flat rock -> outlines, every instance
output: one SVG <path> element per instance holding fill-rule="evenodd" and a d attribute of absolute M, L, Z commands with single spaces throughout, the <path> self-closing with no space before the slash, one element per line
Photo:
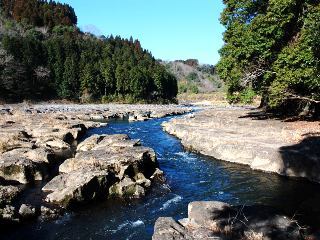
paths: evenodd
<path fill-rule="evenodd" d="M 76 204 L 88 202 L 98 198 L 107 198 L 108 194 L 108 190 L 111 185 L 114 181 L 112 176 L 106 171 L 86 169 L 80 169 L 82 170 L 75 171 L 65 174 L 59 175 L 52 179 L 49 183 L 44 186 L 42 190 L 49 193 L 46 198 L 46 202 L 55 203 L 68 207 L 74 204 Z"/>
<path fill-rule="evenodd" d="M 41 180 L 45 178 L 47 174 L 45 169 L 42 165 L 22 156 L 21 157 L 17 155 L 0 155 L 0 176 L 7 180 L 17 181 L 23 184 L 29 183 L 34 181 L 37 180 Z"/>
<path fill-rule="evenodd" d="M 312 181 L 320 182 L 320 138 L 319 131 L 320 127 L 319 122 L 286 122 L 265 118 L 256 110 L 251 110 L 248 108 L 237 108 L 214 108 L 194 113 L 192 118 L 187 116 L 170 120 L 169 122 L 163 123 L 164 130 L 173 135 L 177 136 L 185 147 L 190 150 L 222 160 L 235 163 L 248 165 L 253 169 L 268 172 L 273 172 L 285 176 L 306 178 Z"/>

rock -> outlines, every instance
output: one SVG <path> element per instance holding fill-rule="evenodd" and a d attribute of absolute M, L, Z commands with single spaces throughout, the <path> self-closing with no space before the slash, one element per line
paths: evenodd
<path fill-rule="evenodd" d="M 184 147 L 192 151 L 213 157 L 217 159 L 235 163 L 247 165 L 253 169 L 268 172 L 273 172 L 285 176 L 306 178 L 312 181 L 320 182 L 320 150 L 319 125 L 317 122 L 311 123 L 304 123 L 286 122 L 277 120 L 265 119 L 262 121 L 257 109 L 251 110 L 248 108 L 214 108 L 194 113 L 192 119 L 188 116 L 172 119 L 169 122 L 163 123 L 164 130 L 180 139 Z M 311 132 L 314 132 L 314 136 L 309 136 Z"/>
<path fill-rule="evenodd" d="M 145 191 L 143 187 L 139 185 L 139 184 L 128 177 L 125 177 L 124 179 L 110 187 L 109 192 L 110 195 L 113 196 L 127 198 L 140 198 L 144 196 L 145 195 Z"/>
<path fill-rule="evenodd" d="M 37 148 L 33 149 L 27 148 L 19 148 L 7 152 L 2 155 L 5 156 L 21 156 L 26 158 L 34 162 L 41 164 L 51 164 L 55 163 L 55 156 L 54 152 L 50 149 L 42 148 Z"/>
<path fill-rule="evenodd" d="M 42 166 L 34 162 L 29 159 L 24 157 L 20 157 L 16 155 L 0 155 L 0 176 L 7 180 L 17 181 L 23 184 L 29 183 L 34 181 L 37 180 L 41 180 L 45 178 L 47 174 L 43 170 Z"/>
<path fill-rule="evenodd" d="M 62 211 L 61 209 L 44 206 L 41 206 L 40 210 L 41 214 L 40 218 L 43 220 L 52 220 L 56 219 L 60 217 L 62 213 Z"/>
<path fill-rule="evenodd" d="M 78 144 L 77 148 L 77 152 L 83 151 L 87 151 L 92 150 L 93 146 L 94 147 L 105 138 L 106 135 L 92 135 L 79 144 Z"/>
<path fill-rule="evenodd" d="M 19 221 L 19 219 L 16 213 L 16 211 L 15 207 L 8 205 L 7 204 L 4 208 L 0 208 L 0 223 L 3 224 L 7 224 L 18 223 Z"/>
<path fill-rule="evenodd" d="M 188 213 L 189 223 L 193 226 L 206 226 L 208 227 L 213 226 L 216 224 L 216 220 L 219 219 L 230 216 L 231 212 L 231 208 L 230 205 L 222 202 L 211 201 L 209 202 L 193 202 L 188 205 Z"/>
<path fill-rule="evenodd" d="M 178 223 L 172 218 L 168 217 L 159 217 L 155 224 L 154 231 L 154 233 L 152 239 L 153 240 L 193 240 L 194 238 L 188 233 L 187 229 Z"/>
<path fill-rule="evenodd" d="M 14 149 L 21 148 L 31 148 L 35 145 L 30 141 L 29 135 L 26 132 L 21 130 L 22 129 L 17 129 L 11 128 L 13 129 L 1 129 L 0 136 L 0 154 Z"/>
<path fill-rule="evenodd" d="M 134 181 L 135 179 L 136 183 L 145 188 L 149 188 L 151 185 L 151 180 L 147 179 L 144 175 L 143 173 L 139 173 L 134 176 Z"/>
<path fill-rule="evenodd" d="M 7 205 L 7 204 L 11 204 L 17 197 L 21 191 L 20 187 L 12 186 L 8 185 L 10 186 L 0 186 L 0 206 Z"/>
<path fill-rule="evenodd" d="M 32 206 L 27 204 L 22 204 L 20 207 L 19 212 L 20 216 L 24 219 L 26 219 L 35 218 L 36 216 L 36 211 L 35 207 Z"/>
<path fill-rule="evenodd" d="M 120 180 L 126 174 L 132 177 L 141 172 L 148 178 L 153 174 L 158 166 L 154 151 L 150 148 L 140 147 L 110 147 L 103 150 L 95 150 L 83 152 L 79 152 L 75 157 L 67 160 L 59 167 L 59 172 L 66 173 L 83 168 L 95 168 L 112 171 Z"/>
<path fill-rule="evenodd" d="M 58 138 L 52 137 L 54 138 L 48 137 L 50 138 L 43 137 L 45 138 L 41 138 L 37 139 L 36 145 L 39 147 L 49 148 L 49 149 L 53 151 L 54 155 L 59 159 L 66 159 L 72 157 L 74 153 L 74 151 L 71 146 L 71 145 Z"/>
<path fill-rule="evenodd" d="M 111 185 L 114 181 L 114 177 L 106 171 L 86 169 L 82 169 L 80 170 L 74 171 L 66 174 L 62 174 L 57 176 L 44 186 L 42 190 L 49 193 L 46 198 L 47 202 L 55 203 L 67 207 L 81 203 L 85 203 L 98 198 L 107 198 L 108 194 L 108 190 Z"/>
<path fill-rule="evenodd" d="M 237 206 L 233 207 L 225 203 L 213 201 L 215 202 L 194 202 L 189 204 L 188 209 L 188 218 L 176 222 L 171 218 L 159 218 L 156 223 L 153 239 L 239 239 L 269 239 L 296 240 L 301 239 L 300 228 L 296 223 L 286 216 L 271 208 L 263 206 Z"/>
<path fill-rule="evenodd" d="M 156 168 L 155 172 L 153 174 L 150 178 L 151 181 L 156 183 L 160 183 L 161 184 L 165 182 L 166 180 L 164 176 L 164 172 L 162 171 L 158 168 Z"/>

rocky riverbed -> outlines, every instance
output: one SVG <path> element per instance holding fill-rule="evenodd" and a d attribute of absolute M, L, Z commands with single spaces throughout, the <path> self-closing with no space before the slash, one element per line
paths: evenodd
<path fill-rule="evenodd" d="M 242 164 L 249 165 L 252 169 L 275 173 L 286 176 L 306 178 L 309 180 L 320 183 L 320 122 L 291 122 L 274 119 L 270 119 L 256 108 L 233 107 L 213 108 L 187 115 L 183 118 L 173 119 L 169 122 L 163 123 L 164 130 L 171 134 L 176 136 L 181 139 L 182 143 L 187 149 L 222 160 Z"/>
<path fill-rule="evenodd" d="M 121 134 L 113 135 L 94 135 L 84 140 L 86 133 L 89 129 L 97 128 L 108 125 L 104 121 L 111 119 L 127 119 L 131 121 L 141 121 L 173 115 L 183 114 L 192 110 L 181 106 L 171 105 L 164 106 L 152 105 L 57 105 L 42 104 L 35 105 L 21 104 L 17 105 L 0 105 L 0 223 L 18 223 L 25 220 L 39 217 L 43 219 L 54 218 L 60 215 L 65 209 L 98 200 L 104 200 L 111 197 L 131 199 L 143 197 L 148 189 L 156 182 L 163 181 L 163 173 L 159 168 L 155 152 L 151 148 L 143 147 L 138 139 L 131 139 L 126 135 Z M 40 200 L 37 204 L 30 202 L 21 203 L 19 199 L 21 195 L 25 195 L 24 190 L 27 186 L 32 188 L 39 181 L 43 184 Z"/>

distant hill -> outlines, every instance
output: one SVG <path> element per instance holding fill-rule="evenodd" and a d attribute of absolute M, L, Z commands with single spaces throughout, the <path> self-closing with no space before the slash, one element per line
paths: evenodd
<path fill-rule="evenodd" d="M 223 88 L 223 83 L 215 72 L 215 68 L 213 65 L 203 64 L 199 64 L 198 60 L 194 59 L 190 59 L 183 61 L 184 60 L 168 61 L 161 61 L 161 64 L 165 66 L 167 70 L 173 74 L 178 80 L 178 85 L 179 93 L 209 93 L 219 91 Z"/>

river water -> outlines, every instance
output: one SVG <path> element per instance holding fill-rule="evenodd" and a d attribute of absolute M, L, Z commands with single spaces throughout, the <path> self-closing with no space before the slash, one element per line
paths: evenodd
<path fill-rule="evenodd" d="M 127 133 L 132 139 L 140 139 L 143 145 L 153 148 L 157 154 L 161 169 L 165 172 L 167 180 L 167 186 L 155 187 L 150 191 L 144 199 L 133 202 L 110 201 L 103 203 L 94 203 L 75 212 L 67 214 L 59 220 L 52 222 L 39 222 L 30 224 L 17 228 L 8 235 L 3 235 L 4 239 L 105 239 L 135 239 L 139 240 L 151 239 L 154 224 L 157 218 L 163 216 L 171 216 L 178 220 L 187 216 L 187 204 L 192 201 L 215 200 L 237 205 L 244 205 L 259 204 L 272 206 L 283 210 L 286 214 L 300 216 L 301 213 L 314 223 L 319 222 L 319 214 L 313 209 L 308 206 L 303 210 L 298 211 L 302 203 L 309 199 L 315 202 L 320 202 L 320 187 L 312 183 L 287 179 L 273 174 L 267 174 L 251 170 L 247 167 L 220 161 L 197 154 L 186 152 L 178 139 L 162 131 L 161 123 L 171 118 L 167 118 L 134 123 L 124 122 L 111 122 L 108 127 L 91 130 L 87 135 L 99 134 Z"/>

